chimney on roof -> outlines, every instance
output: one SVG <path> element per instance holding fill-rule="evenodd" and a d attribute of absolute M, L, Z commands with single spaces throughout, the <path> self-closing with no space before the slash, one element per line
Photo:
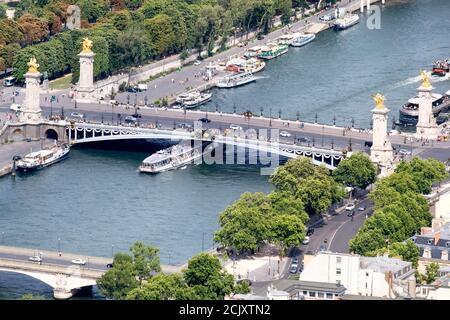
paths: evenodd
<path fill-rule="evenodd" d="M 432 222 L 432 228 L 434 232 L 435 232 L 439 231 L 442 225 L 442 222 L 437 219 L 433 219 Z"/>
<path fill-rule="evenodd" d="M 435 247 L 440 239 L 441 235 L 440 228 L 438 232 L 437 230 L 434 234 L 434 246 L 435 244 Z"/>
<path fill-rule="evenodd" d="M 441 260 L 449 261 L 448 260 L 448 251 L 444 249 L 443 251 L 442 249 L 441 256 Z"/>

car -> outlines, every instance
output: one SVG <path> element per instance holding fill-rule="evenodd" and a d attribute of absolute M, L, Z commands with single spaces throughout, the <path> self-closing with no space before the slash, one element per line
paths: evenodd
<path fill-rule="evenodd" d="M 289 132 L 285 131 L 280 131 L 280 136 L 285 137 L 290 137 L 291 135 Z"/>
<path fill-rule="evenodd" d="M 328 15 L 323 15 L 319 17 L 319 20 L 322 21 L 331 21 L 332 19 L 332 17 Z"/>
<path fill-rule="evenodd" d="M 106 267 L 108 268 L 112 268 L 113 266 L 113 264 L 111 263 L 109 264 L 107 264 Z"/>
<path fill-rule="evenodd" d="M 134 93 L 136 93 L 140 91 L 135 87 L 128 87 L 127 90 L 127 92 Z"/>
<path fill-rule="evenodd" d="M 411 155 L 411 151 L 409 151 L 405 149 L 400 149 L 399 152 L 401 155 Z"/>
<path fill-rule="evenodd" d="M 206 118 L 201 118 L 197 120 L 204 123 L 209 123 L 212 121 L 210 119 Z"/>
<path fill-rule="evenodd" d="M 11 111 L 20 112 L 22 111 L 22 106 L 19 104 L 13 103 L 12 105 L 11 103 L 10 109 Z"/>
<path fill-rule="evenodd" d="M 353 217 L 355 213 L 353 212 L 355 211 L 349 211 L 347 214 L 348 217 Z"/>
<path fill-rule="evenodd" d="M 73 112 L 69 115 L 73 118 L 74 118 L 78 119 L 83 120 L 84 116 L 83 114 L 77 112 Z"/>
<path fill-rule="evenodd" d="M 364 146 L 366 147 L 370 147 L 368 148 L 372 147 L 373 143 L 372 141 L 365 141 Z"/>
<path fill-rule="evenodd" d="M 300 142 L 308 143 L 311 143 L 311 139 L 310 139 L 306 137 L 300 137 L 296 139 Z"/>
<path fill-rule="evenodd" d="M 366 207 L 362 206 L 358 208 L 358 211 L 365 211 L 366 209 Z"/>
<path fill-rule="evenodd" d="M 260 33 L 257 37 L 257 40 L 263 40 L 264 38 L 265 37 L 261 34 Z"/>
<path fill-rule="evenodd" d="M 305 236 L 304 240 L 303 240 L 302 244 L 306 245 L 309 244 L 310 238 L 309 236 Z"/>
<path fill-rule="evenodd" d="M 310 235 L 314 234 L 314 228 L 308 228 L 306 234 L 308 236 L 312 236 Z"/>
<path fill-rule="evenodd" d="M 200 65 L 202 62 L 200 60 L 196 60 L 194 63 L 194 65 Z"/>
<path fill-rule="evenodd" d="M 35 262 L 42 262 L 42 258 L 38 255 L 34 255 L 34 256 L 29 257 L 29 260 Z"/>
<path fill-rule="evenodd" d="M 351 211 L 355 209 L 355 204 L 353 203 L 349 203 L 345 208 L 346 211 Z"/>
<path fill-rule="evenodd" d="M 125 123 L 132 124 L 133 124 L 137 123 L 138 119 L 136 117 L 132 116 L 126 116 L 124 120 L 125 120 Z"/>
<path fill-rule="evenodd" d="M 73 264 L 81 265 L 85 265 L 86 263 L 86 261 L 80 258 L 77 258 L 71 261 Z"/>
<path fill-rule="evenodd" d="M 289 269 L 289 272 L 293 274 L 295 274 L 297 271 L 298 266 L 296 265 L 291 265 Z"/>
<path fill-rule="evenodd" d="M 180 123 L 179 125 L 178 123 L 178 128 L 184 128 L 188 129 L 194 127 L 190 124 L 186 123 Z"/>
<path fill-rule="evenodd" d="M 293 257 L 292 259 L 292 263 L 294 263 L 298 264 L 299 259 L 297 258 L 299 257 Z"/>
<path fill-rule="evenodd" d="M 240 131 L 238 130 L 242 130 L 242 127 L 238 125 L 232 124 L 230 125 L 230 129 Z"/>

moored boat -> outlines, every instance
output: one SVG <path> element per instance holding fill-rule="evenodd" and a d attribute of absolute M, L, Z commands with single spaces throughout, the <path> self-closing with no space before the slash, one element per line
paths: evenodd
<path fill-rule="evenodd" d="M 244 57 L 247 58 L 257 57 L 258 55 L 261 51 L 261 47 L 259 46 L 255 46 L 246 50 L 245 54 L 244 52 Z"/>
<path fill-rule="evenodd" d="M 257 80 L 257 78 L 250 73 L 246 72 L 242 73 L 240 73 L 222 78 L 216 85 L 219 88 L 231 88 L 244 85 L 253 82 Z"/>
<path fill-rule="evenodd" d="M 200 95 L 193 97 L 194 98 L 184 100 L 184 101 L 180 104 L 186 108 L 194 108 L 206 103 L 211 100 L 212 96 L 212 93 L 208 92 L 202 92 L 204 93 L 200 93 Z"/>
<path fill-rule="evenodd" d="M 305 45 L 313 41 L 316 37 L 316 35 L 314 34 L 299 34 L 293 41 L 291 44 L 291 46 L 296 47 L 300 47 Z"/>
<path fill-rule="evenodd" d="M 402 106 L 399 111 L 399 120 L 398 124 L 404 126 L 413 126 L 417 125 L 419 112 L 419 104 L 420 100 L 419 96 L 416 96 L 410 99 L 409 99 L 407 103 Z M 432 93 L 432 103 L 433 113 L 436 117 L 440 113 L 450 108 L 450 98 L 449 96 L 436 93 Z"/>
<path fill-rule="evenodd" d="M 265 68 L 265 62 L 260 60 L 261 59 L 253 58 L 246 59 L 242 58 L 235 58 L 235 59 L 228 60 L 226 69 L 227 71 L 236 72 L 240 72 L 255 73 L 261 71 Z"/>
<path fill-rule="evenodd" d="M 357 14 L 348 14 L 341 18 L 337 19 L 334 24 L 335 29 L 339 30 L 343 30 L 348 28 L 359 23 L 360 18 L 359 17 Z"/>
<path fill-rule="evenodd" d="M 273 43 L 269 43 L 268 45 L 262 48 L 260 53 L 258 55 L 259 58 L 266 59 L 273 59 L 279 56 L 288 52 L 288 46 L 286 45 L 280 45 Z"/>
<path fill-rule="evenodd" d="M 49 149 L 43 149 L 39 151 L 29 153 L 22 158 L 16 161 L 16 167 L 18 171 L 27 172 L 41 169 L 51 165 L 60 161 L 66 158 L 70 151 L 70 147 L 66 144 L 56 144 Z"/>
<path fill-rule="evenodd" d="M 187 141 L 163 150 L 161 150 L 144 159 L 139 168 L 139 171 L 143 173 L 158 173 L 184 167 L 189 164 L 202 157 L 202 145 L 192 147 L 191 141 Z"/>

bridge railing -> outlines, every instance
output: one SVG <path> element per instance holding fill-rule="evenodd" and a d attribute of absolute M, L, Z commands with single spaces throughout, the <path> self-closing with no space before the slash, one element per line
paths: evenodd
<path fill-rule="evenodd" d="M 89 269 L 78 266 L 67 266 L 45 263 L 39 264 L 35 262 L 27 262 L 19 260 L 11 259 L 0 258 L 0 268 L 6 269 L 19 270 L 44 273 L 55 274 L 59 273 L 69 275 L 75 275 L 84 278 L 99 279 L 104 273 L 104 271 L 93 269 Z"/>

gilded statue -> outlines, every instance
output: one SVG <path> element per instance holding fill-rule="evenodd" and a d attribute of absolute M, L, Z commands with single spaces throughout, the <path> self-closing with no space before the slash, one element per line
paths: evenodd
<path fill-rule="evenodd" d="M 373 96 L 373 98 L 375 102 L 376 109 L 384 109 L 384 103 L 385 97 L 379 93 L 377 93 L 377 94 Z"/>
<path fill-rule="evenodd" d="M 426 88 L 430 88 L 431 86 L 429 78 L 429 75 L 426 71 L 422 70 L 420 75 L 422 80 L 422 87 Z"/>
<path fill-rule="evenodd" d="M 83 39 L 83 48 L 82 52 L 88 53 L 92 52 L 92 41 L 87 38 L 87 37 Z"/>
<path fill-rule="evenodd" d="M 39 63 L 38 65 L 35 57 L 32 57 L 28 63 L 27 64 L 29 68 L 28 71 L 28 73 L 38 73 Z"/>

